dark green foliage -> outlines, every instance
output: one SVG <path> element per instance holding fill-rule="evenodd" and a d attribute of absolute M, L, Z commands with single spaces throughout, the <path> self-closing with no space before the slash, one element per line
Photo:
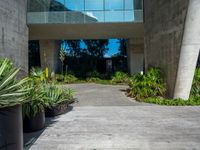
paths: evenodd
<path fill-rule="evenodd" d="M 151 97 L 146 99 L 145 98 L 144 102 L 149 103 L 157 104 L 160 105 L 175 106 L 199 106 L 200 104 L 200 97 L 192 97 L 188 100 L 176 99 L 167 99 L 156 97 Z"/>
<path fill-rule="evenodd" d="M 166 87 L 163 79 L 161 73 L 160 69 L 156 68 L 150 68 L 147 74 L 141 75 L 143 74 L 137 74 L 132 77 L 129 84 L 130 88 L 130 90 L 128 94 L 132 97 L 136 98 L 136 99 L 141 101 L 145 99 L 146 98 L 151 97 L 162 96 L 164 95 L 166 91 Z"/>
<path fill-rule="evenodd" d="M 75 83 L 78 79 L 72 74 L 68 74 L 64 75 L 64 83 L 70 84 L 71 83 Z"/>
<path fill-rule="evenodd" d="M 111 80 L 111 83 L 116 84 L 125 84 L 129 83 L 130 79 L 129 81 L 130 78 L 128 74 L 123 72 L 119 72 L 119 71 L 115 73 Z"/>
<path fill-rule="evenodd" d="M 102 80 L 100 78 L 96 77 L 90 77 L 86 79 L 87 82 L 92 83 L 100 82 Z"/>
<path fill-rule="evenodd" d="M 102 78 L 102 75 L 98 72 L 95 70 L 94 71 L 88 72 L 86 76 L 89 78 Z"/>
<path fill-rule="evenodd" d="M 195 72 L 195 74 L 192 87 L 191 94 L 192 95 L 194 95 L 200 97 L 200 68 L 197 68 Z"/>

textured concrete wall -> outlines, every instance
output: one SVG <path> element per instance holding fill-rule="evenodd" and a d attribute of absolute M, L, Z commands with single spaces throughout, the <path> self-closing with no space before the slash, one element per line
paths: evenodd
<path fill-rule="evenodd" d="M 188 6 L 188 0 L 144 0 L 145 14 L 145 21 L 144 25 L 145 27 L 145 65 L 146 69 L 152 66 L 156 66 L 161 68 L 164 72 L 168 88 L 168 94 L 169 98 L 174 96 L 174 90 L 175 86 L 178 67 L 179 62 L 180 52 L 182 42 L 183 32 L 185 22 Z"/>
<path fill-rule="evenodd" d="M 144 42 L 143 38 L 137 38 L 133 39 L 129 39 L 128 44 L 128 66 L 130 74 L 140 73 L 140 72 L 144 71 Z"/>
<path fill-rule="evenodd" d="M 0 57 L 3 58 L 7 57 L 14 61 L 15 65 L 21 67 L 21 73 L 25 75 L 28 71 L 28 29 L 26 25 L 26 14 L 27 0 L 0 0 Z"/>
<path fill-rule="evenodd" d="M 41 66 L 44 70 L 47 67 L 49 69 L 49 73 L 54 72 L 54 73 L 60 71 L 61 69 L 60 70 L 61 66 L 61 63 L 59 59 L 59 51 L 60 47 L 59 45 L 59 41 L 53 40 L 40 40 L 39 45 L 40 43 L 40 56 Z"/>

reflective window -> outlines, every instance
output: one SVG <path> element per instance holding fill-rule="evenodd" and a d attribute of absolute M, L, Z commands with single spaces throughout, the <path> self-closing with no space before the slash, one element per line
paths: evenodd
<path fill-rule="evenodd" d="M 49 11 L 65 11 L 66 10 L 64 5 L 65 1 L 63 0 L 53 0 L 50 2 L 50 6 Z"/>
<path fill-rule="evenodd" d="M 65 7 L 69 9 L 70 10 L 83 11 L 84 9 L 84 0 L 65 0 Z"/>
<path fill-rule="evenodd" d="M 133 10 L 134 8 L 133 0 L 125 0 L 125 10 L 129 9 Z"/>
<path fill-rule="evenodd" d="M 85 10 L 103 10 L 104 8 L 104 0 L 85 0 Z"/>
<path fill-rule="evenodd" d="M 124 11 L 105 11 L 105 22 L 122 22 L 124 21 L 123 17 L 124 19 L 123 15 L 124 17 Z"/>
<path fill-rule="evenodd" d="M 108 10 L 115 10 L 120 9 L 118 10 L 123 10 L 124 6 L 124 0 L 105 0 L 105 9 Z"/>
<path fill-rule="evenodd" d="M 134 21 L 134 12 L 132 11 L 125 11 L 125 21 L 128 22 Z"/>
<path fill-rule="evenodd" d="M 134 9 L 137 10 L 144 8 L 143 7 L 143 1 L 141 0 L 134 0 Z"/>

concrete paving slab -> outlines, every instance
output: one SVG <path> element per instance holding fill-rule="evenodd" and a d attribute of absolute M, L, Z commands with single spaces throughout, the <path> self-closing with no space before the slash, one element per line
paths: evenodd
<path fill-rule="evenodd" d="M 43 132 L 29 150 L 110 150 L 114 149 L 121 150 L 200 150 L 200 107 L 176 107 L 154 106 L 116 106 L 88 107 L 76 107 L 70 112 L 56 118 L 52 118 L 48 120 L 47 128 Z"/>
<path fill-rule="evenodd" d="M 78 102 L 73 105 L 76 106 L 131 106 L 146 105 L 150 105 L 148 104 L 136 102 L 134 99 L 129 98 L 125 95 L 125 91 L 128 87 L 129 86 L 121 85 L 106 85 L 90 83 L 88 84 L 83 83 L 85 84 L 72 84 L 64 85 L 63 87 L 67 88 L 66 87 L 74 89 L 76 91 L 76 95 L 75 97 L 77 98 Z"/>

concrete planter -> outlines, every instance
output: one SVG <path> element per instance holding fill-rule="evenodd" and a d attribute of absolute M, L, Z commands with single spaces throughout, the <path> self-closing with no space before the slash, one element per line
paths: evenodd
<path fill-rule="evenodd" d="M 22 150 L 23 148 L 23 139 L 22 114 L 22 110 L 21 105 L 16 105 L 18 106 L 9 107 L 0 109 L 0 149 L 3 150 Z"/>
<path fill-rule="evenodd" d="M 37 131 L 42 130 L 45 126 L 45 115 L 44 111 L 37 113 L 35 116 L 30 118 L 26 117 L 24 118 L 23 123 L 23 129 L 25 133 L 28 133 Z"/>
<path fill-rule="evenodd" d="M 62 103 L 64 104 L 59 104 L 58 106 L 50 108 L 46 108 L 45 111 L 45 116 L 48 117 L 54 117 L 68 112 L 72 110 L 74 108 L 67 103 Z"/>

